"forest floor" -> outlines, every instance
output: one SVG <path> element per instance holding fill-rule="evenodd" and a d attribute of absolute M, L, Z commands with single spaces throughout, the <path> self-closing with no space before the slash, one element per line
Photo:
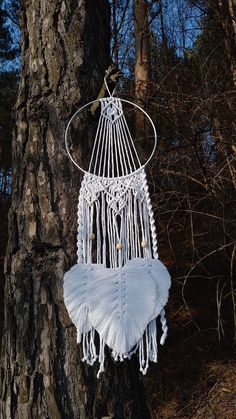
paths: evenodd
<path fill-rule="evenodd" d="M 195 306 L 192 311 L 193 320 L 189 320 L 189 313 L 190 309 L 183 306 L 178 310 L 174 312 L 174 302 L 170 300 L 170 307 L 168 311 L 169 335 L 164 347 L 160 353 L 159 364 L 152 366 L 145 380 L 145 385 L 149 408 L 152 413 L 152 419 L 172 419 L 177 418 L 190 419 L 236 419 L 236 358 L 234 342 L 227 337 L 227 333 L 232 336 L 232 326 L 229 315 L 228 324 L 225 320 L 225 337 L 219 343 L 217 327 L 216 307 L 208 305 L 208 310 L 204 307 L 206 302 L 201 295 L 195 301 Z"/>

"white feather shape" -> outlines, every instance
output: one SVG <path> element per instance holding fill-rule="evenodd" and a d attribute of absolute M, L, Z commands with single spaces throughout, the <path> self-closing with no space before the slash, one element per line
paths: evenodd
<path fill-rule="evenodd" d="M 93 328 L 89 319 L 89 313 L 87 296 L 88 286 L 89 277 L 90 277 L 91 266 L 87 264 L 77 264 L 72 266 L 70 270 L 65 273 L 64 278 L 64 298 L 65 304 L 71 320 L 77 328 L 78 336 L 79 337 L 78 342 L 80 342 L 80 338 L 82 333 L 86 333 Z"/>
<path fill-rule="evenodd" d="M 162 309 L 166 304 L 168 300 L 169 294 L 169 289 L 171 285 L 171 278 L 169 273 L 165 265 L 158 259 L 149 259 L 148 264 L 149 262 L 149 267 L 150 273 L 154 279 L 156 283 L 156 305 L 153 318 L 157 317 L 160 313 Z"/>
<path fill-rule="evenodd" d="M 136 258 L 129 261 L 121 268 L 106 268 L 102 265 L 98 264 L 83 264 L 75 265 L 65 274 L 64 283 L 64 287 L 65 303 L 71 319 L 75 325 L 79 334 L 88 332 L 93 327 L 96 329 L 100 336 L 111 349 L 119 354 L 127 354 L 140 341 L 147 326 L 150 321 L 159 315 L 160 311 L 166 303 L 168 298 L 168 292 L 170 285 L 170 276 L 165 266 L 158 259 L 148 259 Z"/>
<path fill-rule="evenodd" d="M 97 269 L 96 265 L 93 265 L 93 284 L 88 293 L 89 307 L 90 312 L 89 314 L 92 325 L 98 332 L 100 336 L 112 350 L 120 354 L 127 354 L 142 337 L 143 333 L 149 322 L 153 317 L 156 305 L 156 285 L 154 280 L 145 267 L 145 259 L 134 259 L 129 261 L 121 268 L 111 269 L 109 268 Z"/>

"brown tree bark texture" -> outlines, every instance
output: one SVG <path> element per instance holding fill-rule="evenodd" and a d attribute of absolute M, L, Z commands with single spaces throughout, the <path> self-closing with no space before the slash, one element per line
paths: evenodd
<path fill-rule="evenodd" d="M 70 162 L 64 148 L 64 131 L 69 118 L 79 104 L 96 97 L 101 87 L 105 70 L 109 64 L 109 9 L 107 0 L 66 0 L 34 1 L 24 0 L 21 13 L 22 39 L 22 67 L 18 98 L 16 106 L 16 124 L 13 145 L 13 177 L 12 204 L 9 216 L 9 238 L 6 262 L 5 319 L 1 363 L 1 394 L 0 417 L 4 419 L 56 418 L 101 418 L 107 415 L 116 418 L 149 418 L 144 401 L 142 383 L 139 379 L 136 360 L 116 366 L 109 361 L 107 371 L 99 382 L 94 377 L 94 369 L 81 363 L 81 355 L 77 345 L 75 329 L 69 318 L 63 302 L 63 273 L 76 261 L 76 212 L 80 175 Z"/>
<path fill-rule="evenodd" d="M 134 29 L 135 41 L 135 49 L 136 53 L 135 62 L 135 94 L 136 102 L 142 107 L 147 108 L 150 84 L 150 71 L 151 65 L 150 58 L 151 60 L 150 51 L 150 38 L 149 17 L 151 5 L 145 0 L 133 0 Z M 137 143 L 137 149 L 140 156 L 142 156 L 143 161 L 146 161 L 150 154 L 149 143 L 146 139 L 147 125 L 147 120 L 144 114 L 137 112 L 135 116 L 135 120 L 136 134 L 139 139 Z"/>
<path fill-rule="evenodd" d="M 134 27 L 135 37 L 136 60 L 135 65 L 135 95 L 137 99 L 141 105 L 147 100 L 149 84 L 150 82 L 150 30 L 148 21 L 150 9 L 150 4 L 145 0 L 133 0 Z"/>
<path fill-rule="evenodd" d="M 219 0 L 215 3 L 211 3 L 213 11 L 215 8 L 218 15 L 219 23 L 222 28 L 224 36 L 224 43 L 225 51 L 232 82 L 232 87 L 235 88 L 236 86 L 236 57 L 235 59 L 236 53 L 236 24 L 235 3 L 233 0 Z"/>
<path fill-rule="evenodd" d="M 14 167 L 12 201 L 9 218 L 10 224 L 6 265 L 5 314 L 1 384 L 2 397 L 1 418 L 70 418 L 87 417 L 85 406 L 86 390 L 81 371 L 75 337 L 75 331 L 69 319 L 63 303 L 62 283 L 64 272 L 75 257 L 76 210 L 79 181 L 79 176 L 70 163 L 64 149 L 64 132 L 68 118 L 79 103 L 96 95 L 102 83 L 104 72 L 109 62 L 109 9 L 106 1 L 76 1 L 70 0 L 32 1 L 24 0 L 21 13 L 22 39 L 22 69 L 16 111 L 16 127 L 13 148 L 13 163 Z"/>

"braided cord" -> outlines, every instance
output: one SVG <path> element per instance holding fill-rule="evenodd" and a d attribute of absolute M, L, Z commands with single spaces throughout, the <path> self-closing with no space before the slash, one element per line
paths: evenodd
<path fill-rule="evenodd" d="M 157 259 L 159 258 L 157 236 L 155 223 L 154 214 L 151 202 L 148 185 L 145 171 L 142 172 L 143 180 L 143 186 L 145 193 L 148 211 L 149 215 L 151 232 L 153 248 L 153 256 L 156 260 Z M 161 345 L 163 345 L 167 336 L 168 330 L 167 322 L 166 319 L 165 314 L 165 310 L 163 307 L 160 312 L 160 319 L 162 327 L 162 331 L 163 331 L 160 341 Z"/>
<path fill-rule="evenodd" d="M 152 239 L 153 251 L 153 255 L 155 259 L 158 259 L 159 258 L 158 251 L 158 246 L 156 228 L 155 223 L 154 214 L 151 202 L 148 186 L 146 175 L 145 171 L 142 172 L 143 184 L 143 188 L 145 192 L 145 195 L 147 204 L 148 214 L 149 212 L 150 226 Z"/>

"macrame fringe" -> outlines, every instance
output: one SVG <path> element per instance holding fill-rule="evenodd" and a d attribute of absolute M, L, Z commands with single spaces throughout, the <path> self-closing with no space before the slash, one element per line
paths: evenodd
<path fill-rule="evenodd" d="M 141 340 L 137 344 L 132 351 L 124 354 L 112 351 L 112 356 L 115 361 L 123 361 L 126 359 L 130 359 L 134 353 L 138 353 L 139 363 L 139 368 L 143 375 L 145 375 L 148 369 L 149 365 L 149 360 L 157 364 L 158 358 L 157 331 L 156 323 L 156 319 L 153 319 L 148 325 L 145 331 Z M 105 351 L 105 342 L 98 333 L 99 347 L 99 353 L 97 354 L 95 342 L 95 329 L 93 328 L 88 332 L 83 334 L 82 339 L 83 357 L 82 361 L 86 361 L 91 367 L 98 359 L 99 365 L 99 369 L 97 375 L 98 379 L 103 371 L 104 373 Z M 163 333 L 160 340 L 160 344 L 163 345 L 167 335 L 167 328 L 164 308 L 160 314 L 160 319 L 162 326 Z"/>

